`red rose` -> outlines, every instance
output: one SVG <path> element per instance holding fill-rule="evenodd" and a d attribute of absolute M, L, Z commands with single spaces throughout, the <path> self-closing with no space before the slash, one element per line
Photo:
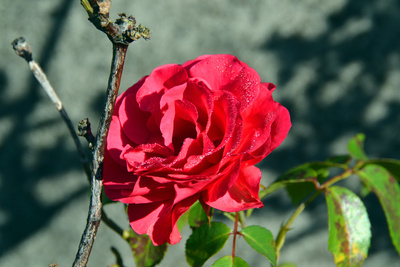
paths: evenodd
<path fill-rule="evenodd" d="M 211 207 L 224 211 L 234 212 L 252 208 L 261 208 L 263 205 L 258 196 L 261 171 L 253 165 L 258 163 L 280 144 L 286 136 L 291 125 L 289 114 L 286 108 L 274 101 L 271 94 L 275 87 L 272 83 L 261 83 L 259 75 L 251 68 L 232 55 L 204 55 L 181 65 L 171 64 L 156 68 L 150 75 L 143 78 L 120 96 L 117 100 L 107 141 L 103 174 L 105 192 L 110 199 L 129 204 L 128 211 L 131 227 L 139 234 L 148 234 L 155 245 L 160 245 L 166 242 L 174 244 L 180 241 L 181 237 L 176 224 L 180 216 L 199 199 L 206 211 Z"/>

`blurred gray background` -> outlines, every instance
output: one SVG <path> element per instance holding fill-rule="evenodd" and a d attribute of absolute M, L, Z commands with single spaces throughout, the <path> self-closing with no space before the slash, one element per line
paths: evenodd
<path fill-rule="evenodd" d="M 122 92 L 157 66 L 168 63 L 182 63 L 203 54 L 229 53 L 234 55 L 258 71 L 263 81 L 273 82 L 278 86 L 273 96 L 291 111 L 293 126 L 286 141 L 259 165 L 263 172 L 263 183 L 268 184 L 290 167 L 312 160 L 322 160 L 333 155 L 345 153 L 348 139 L 359 131 L 367 134 L 366 151 L 370 156 L 400 158 L 400 137 L 399 132 L 400 112 L 400 2 L 393 0 L 202 0 L 136 1 L 120 0 L 112 3 L 112 17 L 121 12 L 134 15 L 139 22 L 153 29 L 151 41 L 141 40 L 131 45 L 128 51 L 121 87 Z M 31 74 L 26 63 L 12 52 L 10 44 L 15 37 L 24 36 L 33 47 L 35 59 L 40 63 L 63 102 L 74 124 L 88 116 L 96 129 L 103 104 L 111 57 L 111 45 L 105 35 L 94 28 L 87 20 L 87 15 L 78 0 L 2 0 L 0 6 L 1 37 L 0 48 L 0 266 L 46 266 L 54 261 L 63 266 L 71 266 L 86 220 L 89 199 L 87 182 L 69 134 L 59 115 Z M 293 226 L 282 252 L 281 262 L 296 262 L 300 266 L 334 266 L 327 244 L 328 235 L 325 201 L 321 196 L 316 203 L 307 208 Z M 364 266 L 400 266 L 400 258 L 391 245 L 383 213 L 374 197 L 369 195 L 364 201 L 370 214 L 373 236 L 369 256 Z M 255 212 L 248 224 L 258 224 L 271 229 L 275 236 L 282 221 L 288 219 L 294 209 L 283 190 L 266 199 L 264 208 Z M 134 266 L 128 246 L 102 223 L 88 266 L 107 266 L 115 261 L 109 246 L 115 246 L 123 255 L 127 266 Z M 170 247 L 162 266 L 187 266 L 184 255 L 184 241 L 190 230 L 184 229 L 182 243 Z M 267 260 L 250 249 L 241 238 L 237 254 L 252 266 L 268 266 Z M 121 204 L 114 204 L 105 208 L 121 225 L 128 226 Z M 224 250 L 205 264 L 210 267 L 217 258 L 230 254 L 231 243 L 230 239 Z M 357 189 L 357 179 L 352 179 L 348 185 Z"/>

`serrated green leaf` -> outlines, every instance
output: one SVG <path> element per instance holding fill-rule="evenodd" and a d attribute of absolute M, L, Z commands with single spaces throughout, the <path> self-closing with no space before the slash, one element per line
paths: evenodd
<path fill-rule="evenodd" d="M 341 156 L 336 156 L 328 158 L 327 161 L 328 162 L 330 162 L 340 164 L 346 166 L 349 164 L 352 158 L 350 155 L 339 155 Z"/>
<path fill-rule="evenodd" d="M 367 162 L 365 162 L 364 166 L 366 165 L 375 164 L 383 167 L 388 171 L 395 177 L 397 181 L 400 181 L 400 160 L 392 159 L 376 159 L 372 160 L 368 160 Z"/>
<path fill-rule="evenodd" d="M 198 201 L 194 204 L 193 204 L 189 211 L 188 223 L 191 228 L 197 228 L 201 226 L 202 224 L 207 223 L 207 225 L 209 221 L 206 213 L 204 210 L 204 209 L 199 201 Z"/>
<path fill-rule="evenodd" d="M 253 225 L 255 226 L 249 226 L 241 230 L 240 232 L 244 237 L 247 243 L 255 250 L 259 253 L 265 256 L 271 263 L 274 267 L 276 265 L 276 261 L 275 242 L 272 233 L 268 230 L 260 226 Z"/>
<path fill-rule="evenodd" d="M 260 199 L 264 198 L 268 195 L 277 190 L 282 188 L 287 187 L 291 184 L 295 184 L 295 186 L 299 186 L 299 184 L 304 183 L 309 184 L 309 189 L 305 192 L 292 192 L 294 193 L 288 192 L 294 203 L 298 201 L 304 197 L 309 194 L 311 188 L 311 190 L 316 187 L 311 184 L 313 181 L 317 181 L 317 174 L 315 170 L 309 168 L 301 169 L 296 168 L 286 173 L 282 176 L 275 182 L 269 186 L 264 190 L 260 191 L 259 195 Z"/>
<path fill-rule="evenodd" d="M 381 166 L 374 164 L 368 164 L 361 169 L 359 173 L 358 173 L 362 181 L 377 197 L 383 209 L 388 225 L 389 230 L 393 245 L 399 254 L 400 256 L 400 187 L 398 183 L 391 173 Z"/>
<path fill-rule="evenodd" d="M 356 134 L 353 138 L 352 137 L 348 143 L 348 150 L 351 156 L 356 159 L 361 160 L 368 160 L 368 158 L 365 153 L 364 150 L 364 145 L 365 135 L 361 133 Z"/>
<path fill-rule="evenodd" d="M 198 228 L 194 230 L 192 234 L 189 238 L 186 243 L 186 250 L 185 248 L 187 262 L 193 267 L 198 267 L 203 265 L 208 259 L 219 251 L 225 244 L 228 239 L 231 232 L 230 228 L 224 224 L 219 222 L 212 222 L 211 227 L 207 224 L 203 224 Z"/>
<path fill-rule="evenodd" d="M 303 199 L 312 193 L 315 189 L 315 183 L 322 183 L 329 175 L 329 168 L 335 168 L 346 169 L 347 166 L 343 164 L 334 162 L 327 161 L 325 162 L 311 162 L 300 165 L 288 171 L 280 177 L 272 184 L 265 189 L 260 191 L 260 199 L 264 198 L 273 192 L 282 188 L 286 187 L 288 193 L 293 203 L 296 204 L 300 203 Z"/>
<path fill-rule="evenodd" d="M 311 195 L 311 193 L 315 191 L 315 184 L 311 183 L 300 183 L 296 184 L 287 184 L 286 186 L 286 190 L 291 200 L 294 205 L 297 205 L 307 198 L 306 197 Z"/>
<path fill-rule="evenodd" d="M 357 195 L 348 189 L 337 186 L 332 186 L 327 188 L 325 192 L 328 210 L 329 226 L 329 249 L 333 255 L 337 267 L 353 267 L 360 266 L 366 258 L 368 254 L 368 249 L 370 245 L 371 234 L 370 227 L 370 222 L 365 207 Z"/>
<path fill-rule="evenodd" d="M 249 266 L 246 261 L 236 256 L 232 259 L 232 258 L 231 254 L 230 256 L 225 256 L 215 262 L 212 266 L 213 267 L 249 267 Z"/>
<path fill-rule="evenodd" d="M 330 161 L 328 161 L 330 160 L 326 161 L 308 162 L 295 167 L 288 171 L 281 177 L 278 179 L 287 179 L 286 176 L 291 174 L 293 172 L 299 170 L 307 169 L 311 169 L 317 171 L 323 169 L 335 168 L 339 168 L 346 169 L 346 164 Z"/>
<path fill-rule="evenodd" d="M 137 266 L 150 267 L 154 266 L 160 263 L 164 256 L 167 249 L 167 243 L 160 246 L 154 246 L 150 239 L 147 235 L 139 235 L 131 229 L 130 232 L 130 236 L 128 240 Z"/>
<path fill-rule="evenodd" d="M 286 190 L 294 205 L 298 204 L 308 196 L 315 190 L 315 183 L 318 183 L 318 174 L 316 170 L 309 165 L 305 163 L 301 168 L 297 168 L 293 171 L 285 174 L 283 179 L 291 181 L 301 181 L 303 180 L 308 182 L 296 183 L 286 183 Z"/>

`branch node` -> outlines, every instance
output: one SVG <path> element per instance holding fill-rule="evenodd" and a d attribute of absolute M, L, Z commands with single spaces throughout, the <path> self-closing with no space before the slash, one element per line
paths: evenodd
<path fill-rule="evenodd" d="M 11 44 L 14 50 L 17 55 L 23 58 L 28 62 L 32 61 L 32 49 L 30 45 L 26 42 L 24 37 L 18 37 L 20 38 L 16 38 Z"/>
<path fill-rule="evenodd" d="M 78 134 L 79 136 L 83 136 L 87 141 L 89 145 L 89 148 L 94 148 L 95 141 L 95 137 L 92 135 L 90 123 L 88 118 L 85 118 L 80 121 L 78 125 Z"/>
<path fill-rule="evenodd" d="M 111 5 L 111 0 L 91 0 L 90 2 L 87 0 L 81 0 L 82 5 L 88 13 L 89 19 L 96 28 L 101 31 L 107 34 L 108 38 L 115 44 L 129 45 L 132 42 L 142 38 L 146 40 L 150 39 L 150 35 L 151 31 L 150 29 L 140 24 L 136 27 L 136 19 L 132 15 L 128 16 L 124 13 L 119 14 L 119 18 L 114 22 L 109 18 L 109 12 Z"/>

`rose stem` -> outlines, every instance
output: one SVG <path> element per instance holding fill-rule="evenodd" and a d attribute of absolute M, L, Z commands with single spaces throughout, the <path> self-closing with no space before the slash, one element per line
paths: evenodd
<path fill-rule="evenodd" d="M 80 157 L 80 160 L 86 175 L 89 178 L 91 174 L 89 162 L 79 140 L 79 138 L 69 117 L 61 101 L 53 88 L 47 78 L 44 72 L 38 63 L 33 59 L 31 46 L 27 43 L 23 37 L 19 37 L 12 42 L 13 48 L 17 55 L 25 59 L 34 75 L 50 99 L 53 103 L 66 124 L 72 137 Z"/>
<path fill-rule="evenodd" d="M 83 136 L 87 141 L 89 145 L 89 148 L 94 149 L 96 139 L 93 135 L 91 131 L 91 128 L 90 123 L 88 118 L 85 118 L 80 121 L 78 125 L 78 134 L 79 136 Z M 102 209 L 102 213 L 101 220 L 109 227 L 113 230 L 124 239 L 125 239 L 126 241 L 129 236 L 129 231 L 124 230 L 111 219 L 108 217 L 104 210 L 105 209 Z"/>
<path fill-rule="evenodd" d="M 233 236 L 232 254 L 232 260 L 234 259 L 235 255 L 236 238 L 238 233 L 237 231 L 238 227 L 239 216 L 239 212 L 236 212 L 235 215 L 235 220 Z"/>
<path fill-rule="evenodd" d="M 131 16 L 128 17 L 124 14 L 120 14 L 120 18 L 114 23 L 109 18 L 109 10 L 111 6 L 111 0 L 81 0 L 81 4 L 88 14 L 89 20 L 96 28 L 105 33 L 113 44 L 113 55 L 108 85 L 106 101 L 104 112 L 100 120 L 93 152 L 93 157 L 91 181 L 91 196 L 89 210 L 86 227 L 83 233 L 73 267 L 77 267 L 86 266 L 96 235 L 102 215 L 102 204 L 101 200 L 102 184 L 102 175 L 105 145 L 118 92 L 128 45 L 132 42 L 142 37 L 145 39 L 150 39 L 150 29 L 140 25 L 135 27 L 136 22 L 135 18 Z"/>
<path fill-rule="evenodd" d="M 91 195 L 89 211 L 86 228 L 85 228 L 73 266 L 75 267 L 87 265 L 88 260 L 97 232 L 101 219 L 102 205 L 101 201 L 102 183 L 102 165 L 103 163 L 106 140 L 111 120 L 118 91 L 126 53 L 128 46 L 119 44 L 113 44 L 113 56 L 107 92 L 107 97 L 105 109 L 100 121 L 93 155 L 91 183 Z"/>

